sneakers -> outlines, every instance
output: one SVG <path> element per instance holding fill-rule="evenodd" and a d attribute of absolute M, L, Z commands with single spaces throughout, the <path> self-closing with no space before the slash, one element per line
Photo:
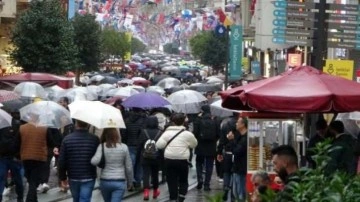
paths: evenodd
<path fill-rule="evenodd" d="M 158 189 L 154 189 L 153 192 L 153 199 L 156 199 L 160 194 L 160 190 Z"/>
<path fill-rule="evenodd" d="M 50 188 L 48 184 L 44 183 L 42 184 L 40 184 L 37 189 L 37 192 L 40 193 L 47 193 L 47 192 Z"/>
<path fill-rule="evenodd" d="M 217 181 L 220 183 L 223 183 L 223 179 L 218 177 Z"/>
<path fill-rule="evenodd" d="M 4 190 L 2 194 L 4 196 L 8 196 L 10 194 L 11 188 L 4 188 Z"/>
<path fill-rule="evenodd" d="M 197 187 L 198 190 L 201 190 L 203 186 L 203 184 L 198 182 Z"/>
<path fill-rule="evenodd" d="M 143 196 L 144 194 L 144 198 L 142 198 L 146 201 L 149 200 L 149 189 L 144 189 Z"/>

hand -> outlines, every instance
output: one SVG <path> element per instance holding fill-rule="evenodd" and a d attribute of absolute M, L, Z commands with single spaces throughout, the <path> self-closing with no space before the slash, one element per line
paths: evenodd
<path fill-rule="evenodd" d="M 61 181 L 61 187 L 62 189 L 67 190 L 69 188 L 68 181 L 69 180 L 65 180 Z"/>
<path fill-rule="evenodd" d="M 133 184 L 131 184 L 127 186 L 128 191 L 132 191 L 134 187 Z"/>
<path fill-rule="evenodd" d="M 217 155 L 217 161 L 222 162 L 223 160 L 223 156 L 221 155 Z"/>
<path fill-rule="evenodd" d="M 230 131 L 227 135 L 227 139 L 229 140 L 233 140 L 234 138 L 234 134 L 231 132 Z"/>
<path fill-rule="evenodd" d="M 56 146 L 53 150 L 54 155 L 59 155 L 59 150 Z"/>

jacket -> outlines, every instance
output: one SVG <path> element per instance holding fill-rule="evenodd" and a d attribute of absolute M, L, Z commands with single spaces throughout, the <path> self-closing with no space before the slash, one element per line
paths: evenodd
<path fill-rule="evenodd" d="M 217 149 L 217 153 L 220 155 L 222 155 L 224 151 L 229 152 L 231 152 L 233 148 L 232 149 L 233 144 L 227 138 L 227 134 L 232 131 L 235 133 L 236 129 L 236 127 L 237 117 L 233 116 L 235 117 L 229 117 L 223 120 L 220 125 L 220 136 L 219 143 Z"/>
<path fill-rule="evenodd" d="M 185 160 L 189 159 L 190 155 L 190 153 L 189 149 L 194 149 L 197 145 L 197 141 L 192 132 L 186 131 L 184 126 L 169 126 L 161 136 L 157 142 L 156 143 L 157 148 L 160 149 L 165 149 L 164 153 L 164 157 L 168 159 L 179 160 Z M 181 130 L 185 130 L 179 134 L 166 148 L 166 146 L 169 140 L 179 132 Z"/>
<path fill-rule="evenodd" d="M 204 119 L 212 119 L 211 114 L 205 113 L 207 114 L 203 114 L 201 117 L 197 118 L 195 122 L 194 123 L 194 134 L 198 142 L 198 144 L 196 148 L 195 147 L 195 152 L 197 155 L 206 156 L 216 156 L 217 152 L 216 151 L 217 147 L 216 145 L 218 138 L 219 140 L 220 133 L 218 125 L 218 122 L 214 119 L 210 121 L 213 123 L 215 130 L 216 131 L 211 131 L 215 133 L 216 133 L 215 138 L 212 140 L 204 140 L 200 137 L 202 132 L 201 129 L 201 121 Z"/>
<path fill-rule="evenodd" d="M 0 129 L 0 157 L 15 157 L 19 159 L 20 155 L 20 136 L 19 132 L 20 122 L 19 120 L 13 119 L 12 121 L 12 125 L 13 126 Z"/>
<path fill-rule="evenodd" d="M 150 137 L 150 139 L 156 141 L 160 138 L 161 134 L 161 130 L 157 127 L 159 126 L 157 117 L 155 116 L 149 116 L 146 120 L 146 126 L 145 128 L 141 130 L 141 132 L 140 136 L 141 142 L 139 149 L 140 153 L 142 154 L 144 152 L 144 148 L 145 144 Z M 141 162 L 146 164 L 150 163 L 154 163 L 148 161 L 154 161 L 152 160 L 148 160 L 143 158 L 141 154 L 140 158 L 141 158 Z M 161 159 L 161 155 L 163 155 L 163 153 L 162 151 L 158 151 L 158 159 Z M 146 131 L 149 138 L 147 137 L 145 131 Z"/>
<path fill-rule="evenodd" d="M 88 179 L 96 179 L 96 167 L 91 164 L 91 160 L 94 155 L 95 154 L 99 144 L 99 138 L 93 134 L 89 133 L 86 129 L 76 129 L 74 132 L 66 136 L 63 141 L 61 146 L 59 158 L 59 176 L 60 180 L 64 180 L 68 177 L 68 178 L 77 180 Z"/>
<path fill-rule="evenodd" d="M 133 178 L 133 168 L 128 147 L 124 144 L 117 143 L 115 148 L 107 148 L 104 144 L 105 165 L 104 169 L 101 170 L 101 174 L 100 179 L 111 180 L 127 180 L 128 185 L 131 185 Z M 91 164 L 95 166 L 99 164 L 102 156 L 102 145 L 99 145 L 94 156 L 93 156 L 91 160 Z"/>
<path fill-rule="evenodd" d="M 233 142 L 233 152 L 232 150 L 234 157 L 233 167 L 232 171 L 235 173 L 245 175 L 247 174 L 247 134 L 241 136 L 239 132 L 235 137 L 234 141 Z"/>
<path fill-rule="evenodd" d="M 145 116 L 142 114 L 136 112 L 132 112 L 131 115 L 129 112 L 129 116 L 125 121 L 126 128 L 125 133 L 126 144 L 130 147 L 138 147 L 141 143 L 140 134 L 142 129 L 145 122 Z"/>

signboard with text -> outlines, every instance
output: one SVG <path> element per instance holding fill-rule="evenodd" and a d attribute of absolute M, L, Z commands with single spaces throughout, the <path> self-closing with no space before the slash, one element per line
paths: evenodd
<path fill-rule="evenodd" d="M 300 54 L 288 54 L 288 65 L 293 67 L 294 66 L 301 66 L 302 62 L 302 55 Z"/>
<path fill-rule="evenodd" d="M 323 72 L 334 76 L 339 76 L 346 79 L 353 80 L 354 66 L 354 61 L 350 60 L 332 60 L 328 59 L 327 61 L 326 59 L 325 67 L 323 68 Z"/>
<path fill-rule="evenodd" d="M 242 62 L 242 43 L 243 39 L 242 32 L 243 34 L 242 26 L 238 25 L 233 25 L 229 28 L 231 29 L 230 40 L 230 52 L 229 73 L 229 77 L 232 79 L 240 79 L 242 76 L 242 66 L 241 68 Z"/>

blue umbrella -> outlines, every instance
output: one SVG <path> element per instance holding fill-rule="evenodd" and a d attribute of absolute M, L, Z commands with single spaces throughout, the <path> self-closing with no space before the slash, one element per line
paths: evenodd
<path fill-rule="evenodd" d="M 143 108 L 141 109 L 157 108 L 164 107 L 168 105 L 172 105 L 166 99 L 155 93 L 149 92 L 145 92 L 134 95 L 133 95 L 126 99 L 122 104 L 125 108 Z"/>

